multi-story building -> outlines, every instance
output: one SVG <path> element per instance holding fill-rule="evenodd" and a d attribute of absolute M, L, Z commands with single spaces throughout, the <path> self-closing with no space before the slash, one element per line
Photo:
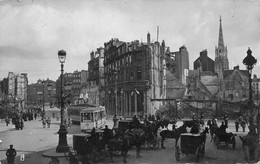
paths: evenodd
<path fill-rule="evenodd" d="M 16 94 L 16 89 L 17 83 L 16 85 L 17 81 L 16 76 L 13 72 L 9 72 L 8 75 L 8 94 L 12 95 L 10 96 L 15 96 Z"/>
<path fill-rule="evenodd" d="M 104 48 L 99 47 L 95 52 L 91 52 L 90 56 L 91 56 L 90 60 L 88 63 L 88 68 L 89 74 L 88 81 L 89 85 L 88 90 L 88 103 L 93 104 L 97 106 L 104 106 L 104 92 L 103 88 L 104 84 L 104 63 L 103 65 L 104 57 Z"/>
<path fill-rule="evenodd" d="M 186 77 L 188 76 L 189 64 L 189 54 L 186 47 L 185 46 L 181 46 L 179 49 L 179 51 L 174 52 L 167 52 L 166 55 L 166 65 L 168 69 L 176 78 L 180 80 L 180 82 L 186 85 Z M 169 51 L 169 49 L 167 50 Z"/>
<path fill-rule="evenodd" d="M 71 95 L 71 90 L 69 91 L 64 90 L 67 88 L 65 88 L 66 84 L 70 83 L 72 84 L 74 78 L 73 73 L 65 73 L 63 76 L 63 83 L 62 81 L 63 87 L 63 94 L 67 96 L 68 95 L 70 96 L 66 97 L 65 102 L 66 103 L 73 103 L 73 99 L 74 101 L 72 94 Z M 59 100 L 61 96 L 61 81 L 60 77 L 61 79 L 60 75 L 59 77 L 56 81 L 56 99 L 57 99 L 55 104 L 57 105 L 57 102 L 61 100 Z"/>
<path fill-rule="evenodd" d="M 89 75 L 88 77 L 88 71 L 86 70 L 82 70 L 81 73 L 81 87 L 80 94 L 80 98 L 84 99 L 85 102 L 88 102 L 88 87 L 89 89 L 88 85 L 89 87 L 88 79 Z"/>
<path fill-rule="evenodd" d="M 16 102 L 18 106 L 18 110 L 23 110 L 26 108 L 27 100 L 27 93 L 28 81 L 27 74 L 25 73 L 16 74 L 12 72 L 9 72 L 8 75 L 8 95 L 10 95 Z"/>
<path fill-rule="evenodd" d="M 104 69 L 105 81 L 104 85 L 105 91 L 105 105 L 108 113 L 112 114 L 116 114 L 124 116 L 141 113 L 150 114 L 155 114 L 163 102 L 157 101 L 151 101 L 151 99 L 166 99 L 166 81 L 165 74 L 166 76 L 165 55 L 165 45 L 164 40 L 161 44 L 157 41 L 153 43 L 150 42 L 150 35 L 148 32 L 147 37 L 147 43 L 141 43 L 137 40 L 132 42 L 123 42 L 116 39 L 112 39 L 108 42 L 104 44 L 105 49 L 104 52 Z"/>
<path fill-rule="evenodd" d="M 19 102 L 20 102 L 19 107 L 23 109 L 22 110 L 26 107 L 27 101 L 27 95 L 28 85 L 28 81 L 27 74 L 25 73 L 20 73 L 22 74 L 18 74 L 16 78 L 17 78 L 17 90 L 16 97 L 18 98 Z"/>
<path fill-rule="evenodd" d="M 260 95 L 260 79 L 256 77 L 258 76 L 254 74 L 252 80 L 252 86 L 253 94 L 252 92 L 253 96 L 253 100 L 257 102 L 258 105 L 260 102 L 259 101 L 260 97 L 259 93 Z"/>
<path fill-rule="evenodd" d="M 55 101 L 57 100 L 55 98 L 56 88 L 55 84 L 56 85 L 55 81 L 49 80 L 50 79 L 44 80 L 39 79 L 38 81 L 37 79 L 37 83 L 29 84 L 28 87 L 28 104 L 29 108 L 32 108 L 37 107 L 42 108 L 44 102 L 44 106 L 48 106 L 52 107 L 53 106 Z M 48 90 L 48 85 L 52 86 L 51 87 L 50 90 Z"/>
<path fill-rule="evenodd" d="M 2 94 L 3 94 L 7 95 L 8 93 L 8 78 L 4 78 L 1 82 L 0 80 L 0 86 Z"/>
<path fill-rule="evenodd" d="M 81 71 L 76 70 L 76 71 L 73 72 L 73 76 L 72 87 L 71 93 L 73 97 L 74 100 L 76 100 L 80 97 L 81 85 L 81 78 L 82 74 Z"/>

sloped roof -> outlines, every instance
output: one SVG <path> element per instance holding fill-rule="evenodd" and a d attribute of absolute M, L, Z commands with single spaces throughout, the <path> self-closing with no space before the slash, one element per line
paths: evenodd
<path fill-rule="evenodd" d="M 168 69 L 166 72 L 166 88 L 186 88 L 186 86 L 182 83 L 181 82 L 181 81 L 174 76 Z"/>
<path fill-rule="evenodd" d="M 245 76 L 248 76 L 248 71 L 246 70 L 240 70 L 237 69 L 233 70 L 224 70 L 223 73 L 223 77 L 224 79 L 228 76 L 232 74 L 234 71 L 238 71 Z"/>
<path fill-rule="evenodd" d="M 201 82 L 200 81 L 199 86 L 200 90 L 205 93 L 205 95 L 209 97 L 209 98 L 212 97 L 212 94 L 205 85 Z"/>

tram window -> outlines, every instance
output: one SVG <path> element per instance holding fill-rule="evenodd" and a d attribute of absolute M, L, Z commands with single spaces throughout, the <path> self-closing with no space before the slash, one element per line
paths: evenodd
<path fill-rule="evenodd" d="M 91 120 L 93 123 L 94 118 L 93 120 L 94 117 L 93 116 L 94 113 L 91 113 Z"/>
<path fill-rule="evenodd" d="M 84 118 L 84 114 L 82 112 L 81 117 L 81 122 L 83 122 Z"/>
<path fill-rule="evenodd" d="M 99 113 L 100 115 L 100 119 L 104 118 L 103 117 L 103 111 L 100 111 Z"/>
<path fill-rule="evenodd" d="M 89 120 L 93 121 L 93 117 L 92 113 L 84 113 L 84 120 Z"/>

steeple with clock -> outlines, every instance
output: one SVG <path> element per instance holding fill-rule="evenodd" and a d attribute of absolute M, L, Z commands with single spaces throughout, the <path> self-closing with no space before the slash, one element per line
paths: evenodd
<path fill-rule="evenodd" d="M 229 70 L 229 64 L 227 54 L 228 53 L 227 50 L 227 46 L 224 45 L 223 32 L 222 28 L 222 24 L 221 15 L 220 17 L 220 24 L 219 31 L 218 46 L 215 47 L 215 72 L 218 73 L 219 76 L 222 80 L 223 76 L 223 70 Z"/>

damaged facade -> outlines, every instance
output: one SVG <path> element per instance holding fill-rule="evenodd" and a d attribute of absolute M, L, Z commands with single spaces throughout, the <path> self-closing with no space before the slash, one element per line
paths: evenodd
<path fill-rule="evenodd" d="M 157 42 L 151 43 L 150 35 L 148 32 L 147 37 L 147 43 L 141 43 L 137 40 L 132 42 L 124 42 L 117 39 L 112 39 L 108 42 L 104 44 L 104 78 L 105 100 L 105 104 L 107 111 L 107 113 L 120 115 L 124 116 L 128 116 L 136 114 L 154 114 L 159 108 L 162 102 L 151 102 L 151 99 L 155 99 L 157 98 L 162 99 L 166 98 L 166 69 L 164 57 L 165 55 L 165 45 L 164 41 L 161 43 Z"/>

